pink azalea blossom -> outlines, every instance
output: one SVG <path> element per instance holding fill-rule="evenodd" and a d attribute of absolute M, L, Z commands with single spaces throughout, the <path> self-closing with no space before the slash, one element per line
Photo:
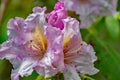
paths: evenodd
<path fill-rule="evenodd" d="M 1 59 L 5 58 L 9 60 L 12 63 L 13 67 L 11 74 L 11 80 L 19 80 L 19 76 L 22 76 L 20 77 L 31 75 L 34 69 L 35 70 L 41 75 L 46 76 L 44 77 L 49 77 L 53 76 L 59 72 L 64 66 L 62 57 L 63 55 L 63 35 L 62 31 L 57 28 L 53 27 L 52 26 L 47 24 L 45 20 L 45 13 L 46 8 L 43 8 L 37 7 L 33 9 L 33 13 L 28 16 L 25 20 L 21 18 L 17 17 L 13 19 L 11 19 L 8 23 L 8 35 L 9 39 L 7 41 L 0 45 L 0 57 Z M 56 69 L 56 66 L 60 66 L 58 67 Z"/>
<path fill-rule="evenodd" d="M 62 1 L 65 3 L 65 7 L 69 10 L 74 11 L 78 14 L 80 15 L 81 24 L 80 25 L 81 28 L 85 28 L 90 26 L 93 22 L 95 22 L 98 16 L 107 16 L 114 15 L 116 13 L 117 1 L 118 0 L 59 0 Z"/>
<path fill-rule="evenodd" d="M 82 74 L 87 74 L 92 75 L 97 73 L 98 71 L 95 67 L 94 69 L 94 64 L 93 64 L 97 59 L 95 55 L 95 53 L 92 47 L 92 46 L 87 44 L 83 41 L 82 40 L 79 29 L 79 22 L 75 19 L 67 16 L 67 18 L 61 18 L 60 22 L 63 23 L 63 28 L 62 30 L 60 29 L 64 35 L 63 42 L 63 48 L 64 60 L 64 64 L 65 66 L 63 71 L 60 72 L 63 72 L 65 80 L 80 80 L 80 79 L 77 72 L 80 72 Z M 52 12 L 56 10 L 54 10 L 50 13 L 50 17 L 54 18 L 55 15 L 52 15 Z M 57 28 L 58 28 L 62 27 L 58 25 Z M 65 6 L 63 5 L 62 5 L 63 7 Z M 49 17 L 48 20 L 49 22 Z M 63 9 L 65 9 L 64 7 Z M 55 27 L 54 25 L 53 27 Z M 61 10 L 61 7 L 60 8 Z M 52 25 L 52 22 L 51 23 Z"/>
<path fill-rule="evenodd" d="M 63 74 L 64 72 L 64 76 L 65 80 L 80 80 L 79 75 L 78 76 L 77 72 L 80 72 L 80 74 L 87 74 L 92 75 L 97 73 L 99 71 L 95 68 L 94 67 L 94 61 L 98 60 L 97 59 L 97 56 L 96 58 L 95 53 L 91 45 L 89 45 L 82 41 L 81 36 L 79 30 L 79 22 L 76 20 L 72 18 L 69 17 L 63 20 L 65 26 L 64 27 L 63 34 L 64 32 L 64 51 L 63 49 L 64 55 L 64 60 L 65 68 Z"/>

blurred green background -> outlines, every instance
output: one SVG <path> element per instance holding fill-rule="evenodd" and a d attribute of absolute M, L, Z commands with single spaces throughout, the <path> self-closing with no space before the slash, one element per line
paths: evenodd
<path fill-rule="evenodd" d="M 84 41 L 85 41 L 93 46 L 96 52 L 98 59 L 95 63 L 96 68 L 97 68 L 101 71 L 97 74 L 92 76 L 89 76 L 96 80 L 120 80 L 120 13 L 116 14 L 117 15 L 106 17 L 99 17 L 95 23 L 92 24 L 90 28 L 86 29 L 82 29 L 80 30 Z M 46 11 L 49 12 L 50 12 L 53 8 L 57 0 L 1 0 L 0 3 L 0 10 L 2 11 L 0 15 L 1 20 L 0 23 L 0 43 L 1 43 L 7 40 L 7 23 L 10 18 L 19 17 L 21 17 L 25 18 L 32 12 L 32 8 L 36 6 L 46 6 L 48 10 Z M 10 75 L 12 67 L 12 66 L 8 61 L 4 59 L 5 60 L 0 60 L 0 80 L 10 80 Z M 21 80 L 34 80 L 37 78 L 38 74 L 35 72 L 34 71 L 32 75 L 27 77 L 21 78 Z M 73 13 L 74 12 L 69 12 L 69 15 L 77 18 L 78 16 Z M 118 4 L 117 11 L 120 12 L 120 0 L 118 0 Z M 89 78 L 88 80 L 93 80 Z"/>

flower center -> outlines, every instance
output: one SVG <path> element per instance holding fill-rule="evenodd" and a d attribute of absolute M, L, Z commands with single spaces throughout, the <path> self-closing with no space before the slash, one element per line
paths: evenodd
<path fill-rule="evenodd" d="M 36 26 L 34 30 L 33 30 L 31 34 L 33 39 L 33 40 L 30 41 L 30 45 L 32 49 L 36 50 L 37 54 L 36 52 L 37 56 L 35 57 L 39 58 L 42 58 L 44 55 L 47 49 L 47 44 L 48 46 L 47 41 L 47 40 L 45 36 L 44 35 L 44 31 L 42 30 L 43 29 L 38 26 Z"/>
<path fill-rule="evenodd" d="M 64 41 L 64 51 L 63 49 L 64 55 L 64 62 L 66 63 L 70 62 L 70 59 L 80 53 L 82 47 L 82 43 L 81 45 L 79 41 L 77 41 L 72 44 L 72 42 L 70 42 L 70 38 L 65 38 L 68 39 Z M 77 48 L 76 46 L 77 45 L 80 44 Z M 76 48 L 74 48 L 75 46 Z"/>

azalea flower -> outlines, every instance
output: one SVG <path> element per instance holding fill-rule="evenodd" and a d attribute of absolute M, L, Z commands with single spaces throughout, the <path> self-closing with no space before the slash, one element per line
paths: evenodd
<path fill-rule="evenodd" d="M 31 75 L 34 69 L 35 70 L 41 75 L 46 76 L 44 77 L 49 77 L 53 76 L 59 72 L 64 65 L 63 62 L 64 59 L 62 59 L 63 57 L 63 53 L 62 55 L 63 49 L 63 35 L 61 30 L 52 26 L 47 24 L 45 20 L 45 13 L 46 8 L 35 7 L 33 10 L 33 13 L 31 14 L 25 19 L 17 17 L 13 19 L 11 19 L 8 23 L 8 40 L 2 44 L 0 46 L 0 57 L 1 59 L 5 58 L 9 60 L 12 63 L 13 67 L 11 74 L 11 80 L 19 80 L 19 76 L 22 76 L 20 77 Z M 60 67 L 58 67 L 56 69 L 56 65 Z M 54 62 L 54 66 L 53 64 Z"/>
<path fill-rule="evenodd" d="M 65 7 L 69 10 L 77 12 L 75 13 L 80 15 L 80 18 L 81 22 L 80 26 L 81 28 L 85 28 L 90 26 L 93 22 L 95 22 L 98 16 L 107 16 L 114 15 L 116 13 L 117 1 L 118 0 L 59 0 L 62 1 L 65 3 Z"/>
<path fill-rule="evenodd" d="M 67 17 L 63 17 L 66 16 L 66 12 L 62 12 L 65 11 L 66 11 L 64 7 L 63 2 L 59 1 L 61 2 L 59 2 L 56 4 L 60 6 L 55 6 L 55 8 L 58 7 L 56 11 L 56 9 L 55 9 L 49 14 L 47 15 L 49 15 L 48 19 L 49 25 L 50 23 L 53 27 L 56 27 L 60 29 L 64 35 L 63 42 L 63 46 L 64 62 L 64 70 L 62 71 L 64 75 L 64 79 L 67 80 L 80 80 L 78 73 L 79 71 L 80 73 L 81 74 L 87 74 L 92 75 L 97 73 L 98 71 L 95 67 L 94 69 L 94 64 L 92 63 L 97 60 L 97 56 L 96 58 L 95 53 L 92 47 L 92 46 L 87 44 L 83 41 L 82 40 L 79 29 L 79 22 L 75 19 L 68 16 Z M 63 25 L 61 30 L 61 26 L 58 25 L 60 24 L 64 24 Z M 54 19 L 55 16 L 56 18 L 54 22 L 51 20 Z M 62 11 L 61 16 L 59 12 L 59 11 Z M 55 22 L 57 24 L 54 26 Z"/>
<path fill-rule="evenodd" d="M 64 73 L 63 71 L 65 80 L 80 80 L 79 75 L 76 73 L 78 72 L 83 75 L 86 74 L 92 75 L 97 73 L 99 70 L 95 68 L 94 69 L 94 64 L 93 64 L 95 60 L 96 62 L 97 58 L 95 55 L 95 53 L 91 45 L 89 45 L 83 41 L 82 40 L 79 30 L 79 25 L 78 21 L 72 18 L 66 18 L 68 19 L 64 19 L 64 23 L 65 27 L 63 31 L 66 35 L 64 35 L 64 59 L 65 69 Z"/>

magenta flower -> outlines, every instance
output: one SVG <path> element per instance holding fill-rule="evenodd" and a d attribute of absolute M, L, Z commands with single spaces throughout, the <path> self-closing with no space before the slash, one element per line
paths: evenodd
<path fill-rule="evenodd" d="M 58 2 L 55 6 L 53 11 L 50 13 L 49 13 L 47 17 L 48 17 L 48 23 L 55 27 L 60 28 L 62 30 L 64 28 L 63 24 L 62 19 L 65 19 L 67 16 L 67 11 L 65 10 L 64 3 L 62 2 Z"/>
<path fill-rule="evenodd" d="M 11 19 L 8 23 L 8 34 L 9 38 L 8 41 L 7 41 L 0 45 L 0 57 L 1 59 L 5 58 L 9 60 L 12 64 L 13 65 L 13 69 L 11 75 L 11 80 L 19 80 L 19 76 L 24 77 L 22 76 L 27 76 L 31 74 L 33 70 L 36 70 L 39 74 L 44 76 L 47 77 L 49 76 L 50 77 L 61 71 L 61 67 L 62 69 L 64 65 L 63 62 L 63 41 L 63 36 L 62 31 L 57 28 L 53 27 L 52 26 L 47 24 L 45 20 L 45 16 L 44 11 L 45 13 L 46 8 L 41 8 L 37 7 L 33 9 L 33 13 L 28 16 L 25 20 L 21 18 L 16 17 L 15 19 Z M 56 69 L 56 66 L 60 66 L 58 67 Z"/>
<path fill-rule="evenodd" d="M 67 9 L 73 11 L 74 11 L 81 16 L 80 17 L 81 22 L 80 27 L 83 28 L 89 27 L 92 23 L 96 21 L 96 18 L 99 16 L 106 16 L 113 15 L 115 12 L 116 14 L 117 0 L 59 0 L 64 2 Z"/>

